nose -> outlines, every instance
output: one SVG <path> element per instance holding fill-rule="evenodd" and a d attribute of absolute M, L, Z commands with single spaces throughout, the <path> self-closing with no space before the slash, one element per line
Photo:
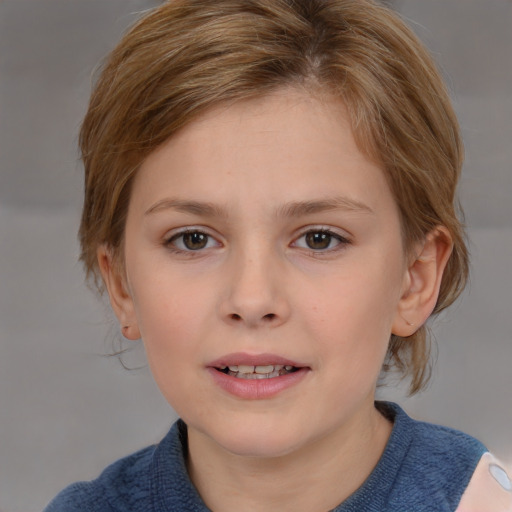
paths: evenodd
<path fill-rule="evenodd" d="M 285 272 L 278 257 L 272 254 L 270 250 L 261 250 L 257 251 L 247 251 L 242 254 L 233 255 L 226 271 L 228 275 L 224 296 L 221 300 L 220 311 L 224 321 L 234 325 L 244 325 L 251 328 L 256 328 L 265 326 L 276 327 L 286 322 L 290 315 L 290 305 L 287 295 Z"/>

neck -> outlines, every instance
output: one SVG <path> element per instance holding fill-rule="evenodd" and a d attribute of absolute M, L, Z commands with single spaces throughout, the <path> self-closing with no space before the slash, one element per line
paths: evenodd
<path fill-rule="evenodd" d="M 359 488 L 373 470 L 385 448 L 392 426 L 373 406 L 371 411 L 347 425 L 292 453 L 272 458 L 244 457 L 228 452 L 205 435 L 189 428 L 189 454 L 188 467 L 190 476 L 206 505 L 214 512 L 236 510 L 240 512 L 259 510 L 273 511 L 320 512 L 333 509 Z"/>

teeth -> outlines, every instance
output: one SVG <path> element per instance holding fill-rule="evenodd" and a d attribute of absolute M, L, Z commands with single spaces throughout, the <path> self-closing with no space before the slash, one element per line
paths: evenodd
<path fill-rule="evenodd" d="M 237 372 L 245 374 L 249 374 L 254 372 L 255 367 L 254 366 L 246 365 L 233 365 L 228 367 L 231 372 Z"/>
<path fill-rule="evenodd" d="M 290 365 L 260 365 L 256 366 L 248 365 L 231 365 L 229 367 L 229 375 L 239 378 L 248 379 L 259 379 L 272 378 L 287 374 L 287 373 L 292 371 L 294 367 Z M 226 367 L 220 367 L 221 370 L 228 368 Z"/>
<path fill-rule="evenodd" d="M 233 373 L 232 376 L 234 376 L 238 378 L 251 380 L 266 379 L 272 378 L 280 376 L 280 373 L 277 371 L 273 371 L 273 372 L 261 374 L 262 373 L 249 373 L 245 374 L 241 373 Z"/>
<path fill-rule="evenodd" d="M 260 374 L 266 374 L 270 373 L 274 371 L 278 371 L 284 366 L 280 365 L 268 365 L 264 366 L 255 366 L 255 373 Z"/>
<path fill-rule="evenodd" d="M 251 374 L 253 373 L 255 368 L 254 366 L 244 365 L 238 365 L 238 372 L 244 374 Z"/>
<path fill-rule="evenodd" d="M 260 374 L 265 374 L 280 370 L 285 367 L 282 365 L 261 365 L 257 366 L 245 365 L 233 365 L 229 366 L 229 370 L 233 372 L 237 372 L 245 374 L 255 373 Z M 288 371 L 292 369 L 292 366 L 287 366 L 286 368 Z M 221 370 L 226 369 L 225 365 L 224 367 L 220 367 Z"/>

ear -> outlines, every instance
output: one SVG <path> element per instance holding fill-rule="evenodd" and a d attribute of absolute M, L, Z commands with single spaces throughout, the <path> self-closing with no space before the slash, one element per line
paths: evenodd
<path fill-rule="evenodd" d="M 411 336 L 428 319 L 436 304 L 439 294 L 443 273 L 452 251 L 453 243 L 449 231 L 443 226 L 438 226 L 426 235 L 425 239 L 414 248 L 413 256 L 405 273 L 402 292 L 392 328 L 392 333 L 402 337 Z"/>
<path fill-rule="evenodd" d="M 134 303 L 128 288 L 125 272 L 121 270 L 120 265 L 115 261 L 111 250 L 103 244 L 97 251 L 97 257 L 100 270 L 109 295 L 111 306 L 121 326 L 121 329 L 124 337 L 133 340 L 138 340 L 141 336 L 135 312 Z"/>

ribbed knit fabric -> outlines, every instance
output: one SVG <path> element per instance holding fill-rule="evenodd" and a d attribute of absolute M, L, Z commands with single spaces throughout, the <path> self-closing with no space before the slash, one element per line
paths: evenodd
<path fill-rule="evenodd" d="M 454 512 L 482 455 L 487 450 L 480 442 L 463 433 L 448 428 L 411 420 L 397 404 L 378 402 L 377 406 L 382 413 L 394 422 L 393 431 L 381 459 L 372 473 L 356 492 L 336 508 L 334 512 Z M 207 512 L 208 510 L 188 477 L 185 464 L 186 442 L 186 425 L 181 421 L 177 421 L 160 444 L 145 449 L 112 464 L 94 481 L 73 484 L 57 496 L 43 512 Z"/>

